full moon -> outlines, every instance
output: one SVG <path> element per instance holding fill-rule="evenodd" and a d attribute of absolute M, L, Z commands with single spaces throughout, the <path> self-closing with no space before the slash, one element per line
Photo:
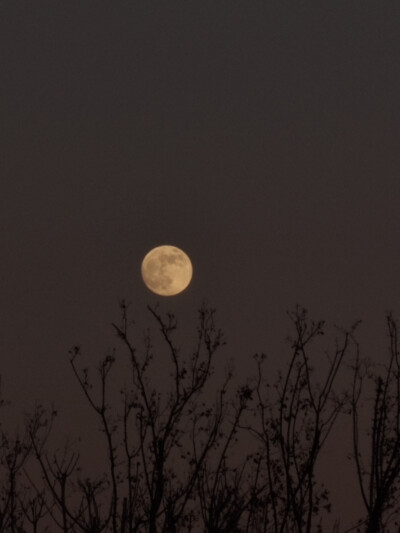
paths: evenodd
<path fill-rule="evenodd" d="M 164 245 L 155 248 L 148 252 L 142 261 L 141 270 L 143 280 L 146 286 L 153 292 L 162 296 L 173 296 L 185 290 L 191 281 L 193 272 L 192 264 L 187 254 L 180 249 L 170 245 Z"/>

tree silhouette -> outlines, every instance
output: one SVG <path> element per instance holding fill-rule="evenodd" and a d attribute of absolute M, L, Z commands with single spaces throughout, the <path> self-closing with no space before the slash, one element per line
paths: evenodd
<path fill-rule="evenodd" d="M 279 374 L 277 382 L 272 386 L 263 379 L 263 369 L 266 356 L 256 357 L 258 372 L 256 390 L 257 400 L 256 409 L 259 419 L 259 425 L 249 426 L 249 430 L 263 443 L 260 452 L 267 482 L 261 507 L 264 518 L 264 524 L 260 531 L 289 532 L 297 532 L 322 531 L 321 516 L 322 511 L 330 512 L 331 506 L 327 489 L 321 484 L 317 484 L 315 468 L 325 442 L 331 432 L 339 414 L 345 410 L 348 400 L 346 392 L 338 393 L 333 389 L 345 357 L 349 353 L 351 332 L 343 332 L 341 342 L 336 345 L 332 358 L 327 358 L 328 368 L 322 382 L 314 383 L 310 347 L 318 337 L 324 334 L 324 323 L 309 321 L 305 310 L 297 306 L 294 312 L 289 314 L 295 330 L 295 335 L 290 341 L 292 352 L 286 372 Z"/>
<path fill-rule="evenodd" d="M 70 444 L 54 449 L 51 443 L 57 411 L 38 406 L 26 421 L 24 434 L 11 437 L 1 425 L 0 470 L 0 532 L 127 533 L 229 533 L 309 533 L 327 530 L 328 516 L 332 509 L 330 494 L 316 470 L 339 416 L 351 414 L 353 425 L 353 463 L 366 513 L 350 530 L 386 532 L 396 525 L 400 470 L 400 383 L 397 322 L 388 314 L 389 356 L 387 364 L 375 368 L 362 358 L 355 325 L 348 330 L 338 330 L 332 349 L 325 350 L 325 322 L 310 320 L 306 311 L 299 307 L 288 314 L 292 327 L 286 368 L 280 370 L 276 379 L 266 378 L 267 356 L 255 355 L 253 372 L 240 383 L 229 365 L 222 379 L 214 370 L 217 355 L 225 344 L 224 336 L 215 324 L 215 311 L 204 306 L 200 309 L 194 346 L 189 350 L 179 345 L 177 318 L 171 314 L 162 315 L 157 308 L 148 308 L 162 343 L 148 330 L 142 342 L 137 343 L 127 304 L 122 301 L 120 321 L 113 325 L 120 346 L 106 355 L 95 370 L 82 366 L 82 349 L 77 345 L 69 352 L 69 362 L 84 399 L 98 421 L 106 453 L 105 467 L 94 476 L 86 476 L 79 449 Z M 129 364 L 117 400 L 112 393 L 115 371 L 121 361 L 121 349 Z M 159 350 L 168 355 L 162 383 L 153 376 L 154 361 Z M 359 437 L 364 430 L 360 420 L 361 415 L 370 419 L 367 444 Z M 368 383 L 372 383 L 372 409 L 367 412 Z"/>
<path fill-rule="evenodd" d="M 364 521 L 368 533 L 389 531 L 388 526 L 392 521 L 398 530 L 400 514 L 398 504 L 400 497 L 400 366 L 397 324 L 392 314 L 388 314 L 386 318 L 389 341 L 389 351 L 387 364 L 371 366 L 367 361 L 361 361 L 358 346 L 356 361 L 354 367 L 354 376 L 352 394 L 353 440 L 354 458 L 357 470 L 358 480 L 363 501 L 368 515 Z M 361 446 L 359 424 L 360 399 L 365 380 L 373 383 L 373 413 L 370 426 L 367 431 L 368 443 L 367 450 Z"/>

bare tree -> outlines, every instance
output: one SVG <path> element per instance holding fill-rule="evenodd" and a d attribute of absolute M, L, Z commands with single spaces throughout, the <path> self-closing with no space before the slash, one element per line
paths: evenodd
<path fill-rule="evenodd" d="M 113 325 L 119 344 L 103 358 L 95 369 L 84 368 L 81 348 L 77 346 L 70 351 L 69 363 L 86 402 L 98 422 L 105 449 L 104 470 L 93 476 L 86 475 L 77 446 L 67 445 L 58 450 L 51 447 L 55 409 L 48 412 L 39 405 L 26 421 L 25 430 L 12 439 L 0 424 L 0 533 L 36 533 L 48 531 L 71 533 L 316 533 L 326 531 L 326 515 L 332 510 L 329 492 L 317 476 L 317 467 L 327 441 L 341 412 L 352 413 L 354 462 L 367 515 L 348 531 L 387 532 L 398 517 L 397 501 L 400 495 L 400 365 L 398 345 L 398 326 L 392 315 L 388 315 L 389 355 L 387 364 L 374 367 L 361 358 L 355 331 L 357 324 L 348 330 L 339 330 L 333 349 L 321 355 L 319 339 L 325 332 L 324 322 L 310 320 L 305 310 L 299 307 L 288 314 L 295 332 L 290 339 L 290 352 L 286 368 L 279 372 L 276 380 L 266 379 L 266 356 L 255 356 L 256 372 L 239 383 L 229 366 L 223 378 L 214 379 L 215 356 L 225 343 L 222 332 L 215 326 L 215 311 L 204 306 L 200 309 L 195 340 L 190 349 L 180 347 L 177 338 L 177 319 L 171 314 L 161 314 L 157 308 L 148 308 L 158 332 L 146 331 L 142 342 L 137 341 L 127 305 L 122 301 L 120 322 Z M 362 442 L 360 417 L 370 416 L 368 440 Z M 369 383 L 372 388 L 372 409 L 368 416 L 363 399 Z M 342 389 L 338 387 L 339 375 L 350 365 L 353 370 L 348 385 L 341 379 Z M 163 383 L 153 375 L 161 351 L 163 362 Z M 125 360 L 125 371 L 115 393 L 115 374 Z M 354 348 L 356 362 L 348 363 Z M 318 368 L 314 369 L 314 356 L 318 354 Z M 339 524 L 336 520 L 333 531 L 339 533 Z"/>
<path fill-rule="evenodd" d="M 45 436 L 40 444 L 37 433 L 32 434 L 32 443 L 41 468 L 46 487 L 59 514 L 50 513 L 58 527 L 65 533 L 72 531 L 93 532 L 110 531 L 114 533 L 191 531 L 199 513 L 193 502 L 210 455 L 220 437 L 225 417 L 225 395 L 230 379 L 230 375 L 212 402 L 208 400 L 209 382 L 213 372 L 213 359 L 216 352 L 224 343 L 222 332 L 215 327 L 213 310 L 204 307 L 200 310 L 196 344 L 190 356 L 185 358 L 175 343 L 174 335 L 177 325 L 175 317 L 169 314 L 162 318 L 157 309 L 148 308 L 159 329 L 171 361 L 170 388 L 163 394 L 151 380 L 153 349 L 150 334 L 146 335 L 142 353 L 133 343 L 127 305 L 123 302 L 121 306 L 121 324 L 114 324 L 114 328 L 129 358 L 130 376 L 121 390 L 122 411 L 110 404 L 109 377 L 116 362 L 115 352 L 107 355 L 98 366 L 98 382 L 91 379 L 89 369 L 79 369 L 80 347 L 75 347 L 70 353 L 70 364 L 85 397 L 99 421 L 107 448 L 108 470 L 101 482 L 79 478 L 78 457 L 71 453 L 60 458 L 44 450 Z M 68 486 L 73 487 L 74 500 L 68 496 Z M 244 412 L 243 400 L 237 416 Z M 72 505 L 79 493 L 79 505 Z M 233 435 L 232 431 L 227 440 L 227 446 Z"/>
<path fill-rule="evenodd" d="M 295 336 L 290 339 L 292 354 L 285 374 L 279 374 L 278 380 L 271 390 L 270 384 L 265 382 L 263 375 L 265 356 L 256 357 L 258 375 L 256 388 L 257 402 L 256 410 L 259 416 L 259 424 L 250 426 L 250 430 L 263 444 L 263 462 L 266 487 L 263 498 L 257 507 L 261 514 L 257 531 L 308 533 L 315 530 L 321 530 L 321 511 L 330 511 L 329 493 L 323 484 L 317 484 L 315 471 L 318 458 L 339 414 L 346 408 L 347 396 L 344 392 L 337 393 L 334 388 L 337 376 L 350 347 L 351 332 L 343 332 L 341 340 L 337 342 L 333 355 L 328 360 L 328 368 L 325 376 L 319 384 L 313 377 L 313 367 L 311 361 L 310 346 L 316 338 L 324 334 L 324 322 L 320 321 L 316 322 L 309 320 L 305 310 L 298 307 L 289 316 L 295 328 Z"/>
<path fill-rule="evenodd" d="M 0 532 L 20 533 L 24 516 L 23 509 L 21 505 L 21 497 L 24 492 L 23 486 L 21 483 L 21 474 L 31 452 L 31 442 L 28 431 L 18 432 L 12 437 L 0 424 L 0 478 L 1 482 L 0 487 Z M 4 407 L 5 403 L 3 399 L 0 399 L 0 408 Z"/>
<path fill-rule="evenodd" d="M 237 401 L 232 402 L 232 410 L 228 425 L 220 435 L 216 443 L 216 453 L 203 463 L 197 483 L 197 493 L 204 527 L 204 531 L 215 533 L 237 533 L 244 531 L 243 526 L 252 498 L 258 487 L 258 476 L 254 476 L 254 464 L 251 455 L 245 454 L 245 459 L 237 459 L 234 449 L 238 447 L 238 433 L 241 429 L 241 423 L 252 400 L 253 391 L 247 383 L 237 390 Z M 222 388 L 220 394 L 220 412 L 223 408 L 225 388 Z M 193 427 L 193 449 L 196 450 L 196 423 Z M 247 439 L 242 436 L 241 447 L 246 449 Z"/>
<path fill-rule="evenodd" d="M 359 346 L 356 341 L 357 350 L 352 391 L 353 443 L 354 457 L 361 494 L 367 513 L 367 517 L 363 522 L 367 533 L 388 531 L 388 524 L 394 520 L 398 529 L 400 516 L 398 504 L 400 496 L 400 366 L 398 336 L 398 325 L 392 314 L 388 314 L 386 319 L 389 342 L 389 353 L 387 365 L 372 366 L 366 361 L 361 361 Z M 366 380 L 374 385 L 373 406 L 373 414 L 370 427 L 367 431 L 368 441 L 367 451 L 360 442 L 360 400 Z"/>
<path fill-rule="evenodd" d="M 155 532 L 191 531 L 196 519 L 196 508 L 193 504 L 201 477 L 204 473 L 213 450 L 222 438 L 226 413 L 225 396 L 231 376 L 227 377 L 226 381 L 218 391 L 214 403 L 208 400 L 210 378 L 213 372 L 213 360 L 216 352 L 224 343 L 222 332 L 214 326 L 214 310 L 203 307 L 200 309 L 196 344 L 189 359 L 183 358 L 173 338 L 177 325 L 175 317 L 169 314 L 164 319 L 156 309 L 149 308 L 156 322 L 169 353 L 171 364 L 171 390 L 164 398 L 150 383 L 146 376 L 152 357 L 150 338 L 146 339 L 144 357 L 140 361 L 129 337 L 126 307 L 122 307 L 122 325 L 114 326 L 128 351 L 132 370 L 131 389 L 124 392 L 124 445 L 129 493 L 126 503 L 129 530 Z M 226 448 L 231 440 L 227 437 Z"/>

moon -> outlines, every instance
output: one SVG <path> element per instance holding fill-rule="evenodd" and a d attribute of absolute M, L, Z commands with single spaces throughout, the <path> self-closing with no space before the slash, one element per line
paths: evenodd
<path fill-rule="evenodd" d="M 185 290 L 190 283 L 192 278 L 193 270 L 192 264 L 187 254 L 179 248 L 169 245 L 162 245 L 151 250 L 147 253 L 142 262 L 141 269 L 142 279 L 147 288 L 156 294 L 163 296 L 173 296 Z"/>

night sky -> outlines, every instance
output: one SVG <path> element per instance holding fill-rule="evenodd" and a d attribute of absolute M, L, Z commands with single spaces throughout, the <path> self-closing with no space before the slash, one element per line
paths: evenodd
<path fill-rule="evenodd" d="M 232 357 L 239 372 L 249 368 L 253 352 L 266 351 L 273 366 L 285 360 L 284 340 L 290 329 L 286 314 L 297 302 L 309 309 L 311 316 L 344 326 L 362 318 L 360 334 L 365 354 L 377 359 L 385 352 L 384 312 L 388 310 L 400 311 L 400 213 L 400 2 L 368 0 L 286 1 L 232 0 L 106 1 L 0 1 L 0 225 L 1 261 L 0 352 L 3 395 L 10 401 L 17 417 L 39 401 L 59 405 L 70 428 L 78 426 L 83 399 L 68 365 L 68 348 L 80 342 L 90 361 L 96 361 L 116 342 L 110 323 L 118 319 L 118 302 L 123 297 L 132 303 L 132 316 L 141 328 L 151 321 L 145 306 L 157 304 L 181 316 L 189 338 L 197 310 L 204 299 L 214 306 L 227 338 L 226 357 Z M 179 246 L 191 257 L 194 269 L 193 282 L 185 292 L 173 298 L 156 297 L 143 286 L 140 273 L 141 258 L 153 247 L 165 243 Z"/>

